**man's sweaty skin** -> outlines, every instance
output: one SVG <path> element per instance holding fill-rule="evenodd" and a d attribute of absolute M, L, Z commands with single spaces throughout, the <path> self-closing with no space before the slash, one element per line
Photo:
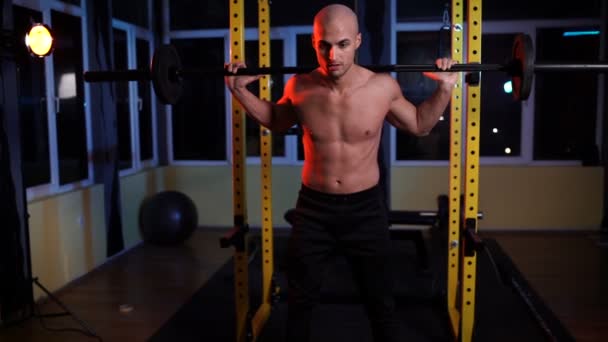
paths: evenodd
<path fill-rule="evenodd" d="M 276 104 L 261 100 L 246 89 L 246 85 L 261 76 L 225 77 L 228 87 L 252 117 L 262 125 L 274 131 L 284 131 L 297 123 L 302 127 L 305 158 L 301 182 L 308 187 L 326 193 L 352 193 L 371 188 L 379 182 L 379 169 L 377 157 L 383 123 L 385 119 L 397 128 L 415 135 L 426 135 L 437 122 L 450 99 L 452 90 L 458 78 L 457 73 L 424 73 L 439 82 L 437 89 L 431 97 L 417 107 L 405 99 L 397 81 L 387 74 L 377 74 L 354 63 L 355 53 L 361 42 L 356 16 L 347 6 L 331 4 L 318 13 L 314 20 L 312 42 L 316 51 L 319 67 L 311 73 L 293 76 L 286 84 L 283 96 Z M 445 70 L 452 66 L 456 61 L 441 59 L 436 62 L 438 67 Z M 234 72 L 245 65 L 241 63 L 228 65 L 228 70 Z"/>

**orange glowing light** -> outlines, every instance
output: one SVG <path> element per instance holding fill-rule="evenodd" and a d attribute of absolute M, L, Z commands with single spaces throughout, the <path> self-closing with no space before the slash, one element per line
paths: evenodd
<path fill-rule="evenodd" d="M 33 24 L 29 31 L 26 35 L 25 39 L 25 43 L 29 50 L 32 55 L 39 57 L 43 57 L 47 56 L 51 53 L 53 49 L 54 41 L 51 31 L 46 25 L 42 24 Z"/>

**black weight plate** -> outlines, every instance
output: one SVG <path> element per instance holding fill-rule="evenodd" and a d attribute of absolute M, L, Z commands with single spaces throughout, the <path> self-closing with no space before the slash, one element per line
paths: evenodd
<path fill-rule="evenodd" d="M 152 59 L 150 72 L 155 92 L 161 102 L 167 104 L 176 104 L 181 95 L 183 85 L 181 79 L 177 76 L 177 71 L 181 69 L 181 64 L 178 53 L 172 45 L 163 45 L 155 51 Z"/>
<path fill-rule="evenodd" d="M 518 34 L 515 39 L 512 50 L 512 59 L 514 67 L 518 68 L 512 75 L 513 97 L 514 95 L 515 100 L 526 100 L 529 96 L 531 90 L 533 77 L 534 77 L 534 52 L 531 37 L 526 34 Z"/>

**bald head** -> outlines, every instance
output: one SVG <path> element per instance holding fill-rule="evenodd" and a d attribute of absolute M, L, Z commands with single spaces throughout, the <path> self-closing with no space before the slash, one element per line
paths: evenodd
<path fill-rule="evenodd" d="M 357 16 L 349 7 L 343 5 L 335 4 L 324 7 L 318 12 L 314 19 L 312 40 L 313 46 L 316 52 L 318 62 L 322 72 L 333 79 L 340 79 L 349 71 L 354 63 L 355 54 L 361 42 L 361 36 L 359 32 Z"/>
<path fill-rule="evenodd" d="M 322 29 L 334 25 L 338 25 L 342 26 L 355 34 L 359 32 L 357 16 L 352 9 L 344 5 L 338 4 L 332 4 L 321 9 L 316 15 L 314 19 L 313 29 L 316 31 L 318 29 Z"/>

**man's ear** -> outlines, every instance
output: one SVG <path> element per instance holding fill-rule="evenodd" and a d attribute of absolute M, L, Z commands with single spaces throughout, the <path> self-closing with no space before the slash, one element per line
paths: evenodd
<path fill-rule="evenodd" d="M 356 48 L 359 48 L 360 44 L 361 46 L 362 37 L 360 32 L 359 32 L 356 37 Z"/>

